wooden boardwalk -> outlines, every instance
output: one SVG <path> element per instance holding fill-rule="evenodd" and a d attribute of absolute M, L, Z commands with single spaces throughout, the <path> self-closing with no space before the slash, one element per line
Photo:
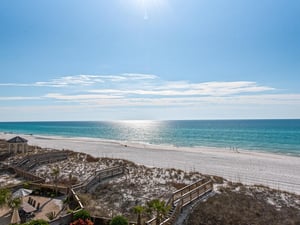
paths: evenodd
<path fill-rule="evenodd" d="M 213 190 L 213 184 L 211 180 L 203 179 L 202 179 L 198 181 L 174 192 L 167 203 L 167 205 L 171 207 L 171 208 L 167 216 L 160 224 L 161 225 L 170 225 L 174 224 L 182 209 L 182 208 L 186 206 L 192 202 L 202 197 Z M 156 225 L 156 218 L 154 218 L 146 222 L 147 225 Z"/>
<path fill-rule="evenodd" d="M 122 166 L 115 166 L 117 167 L 113 167 L 101 170 L 96 172 L 96 174 L 92 175 L 85 181 L 80 184 L 73 186 L 72 188 L 77 191 L 80 190 L 87 192 L 91 191 L 101 182 L 105 180 L 110 179 L 117 176 L 123 175 L 124 173 L 125 168 Z"/>

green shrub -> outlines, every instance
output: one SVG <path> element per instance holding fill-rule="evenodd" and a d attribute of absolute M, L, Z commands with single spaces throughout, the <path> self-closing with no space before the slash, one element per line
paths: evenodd
<path fill-rule="evenodd" d="M 11 195 L 11 191 L 7 189 L 3 188 L 1 188 L 0 191 L 0 207 L 8 203 L 9 200 Z"/>
<path fill-rule="evenodd" d="M 82 220 L 88 219 L 92 218 L 91 217 L 89 212 L 85 210 L 81 210 L 78 212 L 74 213 L 73 220 L 84 219 Z"/>
<path fill-rule="evenodd" d="M 32 183 L 29 182 L 25 182 L 24 181 L 23 186 L 25 189 L 29 189 L 30 188 L 30 184 Z"/>
<path fill-rule="evenodd" d="M 128 225 L 128 220 L 124 217 L 120 215 L 118 216 L 116 216 L 111 220 L 110 225 Z"/>
<path fill-rule="evenodd" d="M 37 219 L 39 220 L 33 220 L 29 222 L 22 224 L 20 225 L 48 225 L 50 224 L 46 221 L 42 219 Z"/>

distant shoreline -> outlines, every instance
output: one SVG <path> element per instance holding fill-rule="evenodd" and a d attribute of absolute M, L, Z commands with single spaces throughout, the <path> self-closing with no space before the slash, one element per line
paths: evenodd
<path fill-rule="evenodd" d="M 206 146 L 177 146 L 169 144 L 153 144 L 138 142 L 133 142 L 122 140 L 118 140 L 98 138 L 93 137 L 61 136 L 54 135 L 34 134 L 25 134 L 27 133 L 22 134 L 13 132 L 6 132 L 0 131 L 0 137 L 3 135 L 22 136 L 33 137 L 40 140 L 64 140 L 75 141 L 85 142 L 83 141 L 92 142 L 106 144 L 114 144 L 116 145 L 137 148 L 145 148 L 156 149 L 167 150 L 180 151 L 197 152 L 200 148 L 200 150 L 204 150 L 231 151 L 237 153 L 243 152 L 244 153 L 249 153 L 253 154 L 258 153 L 276 155 L 288 156 L 295 157 L 300 157 L 300 153 L 296 153 L 277 151 L 270 151 L 262 149 L 252 149 L 250 150 L 235 146 L 218 147 Z"/>
<path fill-rule="evenodd" d="M 67 138 L 48 136 L 24 135 L 20 135 L 28 140 L 30 145 L 36 145 L 45 148 L 62 150 L 66 149 L 89 154 L 95 157 L 102 157 L 126 159 L 136 163 L 152 167 L 175 168 L 181 169 L 185 171 L 197 171 L 204 174 L 215 175 L 223 177 L 231 181 L 240 182 L 247 184 L 254 184 L 265 185 L 273 188 L 300 194 L 300 157 L 269 153 L 240 150 L 236 152 L 229 149 L 207 148 L 208 147 L 196 148 L 168 147 L 164 148 L 160 146 L 142 145 L 133 145 L 129 143 L 106 142 L 92 138 Z M 7 139 L 16 136 L 16 134 L 0 133 L 0 138 Z"/>
<path fill-rule="evenodd" d="M 284 120 L 193 120 L 155 121 L 120 121 L 84 122 L 78 121 L 73 122 L 69 121 L 51 122 L 14 122 L 0 123 L 0 132 L 34 135 L 43 138 L 66 138 L 87 139 L 91 141 L 100 140 L 104 142 L 138 146 L 138 147 L 145 146 L 145 147 L 170 149 L 183 148 L 195 149 L 200 148 L 209 148 L 226 149 L 238 152 L 239 151 L 263 152 L 287 155 L 300 156 L 300 120 L 295 120 L 288 119 Z"/>

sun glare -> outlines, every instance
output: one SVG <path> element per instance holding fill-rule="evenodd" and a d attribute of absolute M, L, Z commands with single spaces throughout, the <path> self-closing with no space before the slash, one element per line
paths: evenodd
<path fill-rule="evenodd" d="M 157 9 L 161 9 L 162 8 L 166 5 L 167 1 L 168 0 L 133 0 L 134 4 L 139 8 L 140 12 L 141 10 L 144 14 L 144 19 L 148 19 L 149 17 L 149 11 Z"/>
<path fill-rule="evenodd" d="M 164 0 L 135 0 L 138 4 L 150 7 L 153 6 L 157 6 L 161 5 L 166 1 Z"/>

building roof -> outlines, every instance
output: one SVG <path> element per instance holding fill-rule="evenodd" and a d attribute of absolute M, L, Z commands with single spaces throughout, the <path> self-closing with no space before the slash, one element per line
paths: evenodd
<path fill-rule="evenodd" d="M 26 143 L 29 141 L 19 136 L 17 136 L 7 141 L 9 143 Z"/>

